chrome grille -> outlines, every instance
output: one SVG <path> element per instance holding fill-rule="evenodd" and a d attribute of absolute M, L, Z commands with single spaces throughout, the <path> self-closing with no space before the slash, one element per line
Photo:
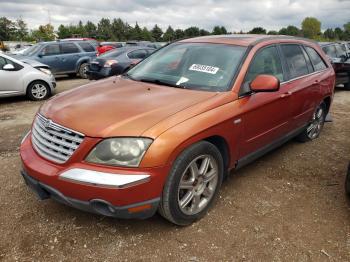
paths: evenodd
<path fill-rule="evenodd" d="M 79 146 L 84 139 L 84 135 L 55 123 L 51 120 L 47 119 L 43 116 L 38 113 L 34 122 L 32 130 L 32 142 L 33 146 L 38 153 L 43 157 L 57 163 L 63 163 L 67 161 Z"/>

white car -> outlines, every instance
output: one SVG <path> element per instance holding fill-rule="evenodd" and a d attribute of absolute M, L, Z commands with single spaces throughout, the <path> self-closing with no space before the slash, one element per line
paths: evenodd
<path fill-rule="evenodd" d="M 4 97 L 26 95 L 29 99 L 38 101 L 39 100 L 44 100 L 53 94 L 56 86 L 56 82 L 54 77 L 49 69 L 49 67 L 36 61 L 31 61 L 29 60 L 22 62 L 9 56 L 0 53 L 0 97 Z"/>

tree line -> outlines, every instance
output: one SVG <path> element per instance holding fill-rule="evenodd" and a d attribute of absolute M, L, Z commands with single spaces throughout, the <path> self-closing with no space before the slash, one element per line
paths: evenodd
<path fill-rule="evenodd" d="M 169 25 L 164 32 L 157 24 L 150 30 L 146 27 L 140 27 L 138 23 L 133 26 L 119 18 L 112 19 L 103 18 L 96 24 L 90 21 L 84 23 L 80 20 L 78 24 L 60 25 L 56 30 L 51 24 L 41 25 L 36 29 L 30 31 L 25 21 L 21 18 L 13 21 L 5 17 L 0 17 L 0 40 L 19 41 L 48 41 L 57 38 L 82 37 L 93 38 L 103 41 L 122 41 L 133 40 L 158 41 L 173 41 L 179 39 L 209 35 L 217 35 L 235 33 L 242 34 L 244 33 L 257 34 L 301 36 L 320 41 L 350 40 L 350 21 L 341 27 L 326 29 L 323 33 L 321 30 L 321 22 L 317 19 L 313 17 L 306 17 L 301 24 L 301 28 L 291 25 L 284 27 L 277 31 L 274 30 L 268 31 L 262 27 L 256 27 L 247 32 L 228 32 L 224 26 L 216 26 L 210 31 L 194 26 L 189 27 L 185 29 L 174 29 Z"/>

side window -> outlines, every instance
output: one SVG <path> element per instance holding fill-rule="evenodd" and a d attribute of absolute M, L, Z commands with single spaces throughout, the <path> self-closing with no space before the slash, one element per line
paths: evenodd
<path fill-rule="evenodd" d="M 131 59 L 142 59 L 146 57 L 147 55 L 146 51 L 144 50 L 136 50 L 134 51 L 133 51 L 129 53 L 128 52 L 128 57 Z"/>
<path fill-rule="evenodd" d="M 0 58 L 0 68 L 2 71 L 3 67 L 3 65 L 4 67 L 7 63 L 5 58 L 1 57 Z"/>
<path fill-rule="evenodd" d="M 77 46 L 73 43 L 62 43 L 60 44 L 61 48 L 61 51 L 63 54 L 78 53 L 80 52 Z"/>
<path fill-rule="evenodd" d="M 281 62 L 276 46 L 271 46 L 266 48 L 265 48 L 258 52 L 253 59 L 250 65 L 244 81 L 244 89 L 249 91 L 249 83 L 258 75 L 263 74 L 272 75 L 278 78 L 281 82 L 284 81 L 283 71 Z"/>
<path fill-rule="evenodd" d="M 316 50 L 311 47 L 306 46 L 305 48 L 311 60 L 314 67 L 315 71 L 319 71 L 327 68 L 327 66 L 323 60 L 317 52 Z"/>
<path fill-rule="evenodd" d="M 78 42 L 78 45 L 86 52 L 94 52 L 95 50 L 95 49 L 90 43 L 86 42 Z"/>
<path fill-rule="evenodd" d="M 295 44 L 283 44 L 285 45 L 281 45 L 281 49 L 284 56 L 290 72 L 290 77 L 291 79 L 305 75 L 307 75 L 309 72 L 306 59 L 300 46 Z"/>
<path fill-rule="evenodd" d="M 60 52 L 59 45 L 57 44 L 50 44 L 46 46 L 45 46 L 41 52 L 42 55 L 47 56 L 60 54 Z"/>

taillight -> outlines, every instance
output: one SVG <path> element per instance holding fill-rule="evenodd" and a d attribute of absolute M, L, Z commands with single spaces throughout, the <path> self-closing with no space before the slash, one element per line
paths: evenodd
<path fill-rule="evenodd" d="M 117 64 L 119 62 L 115 60 L 107 60 L 104 65 L 104 67 L 110 67 L 114 64 Z"/>

